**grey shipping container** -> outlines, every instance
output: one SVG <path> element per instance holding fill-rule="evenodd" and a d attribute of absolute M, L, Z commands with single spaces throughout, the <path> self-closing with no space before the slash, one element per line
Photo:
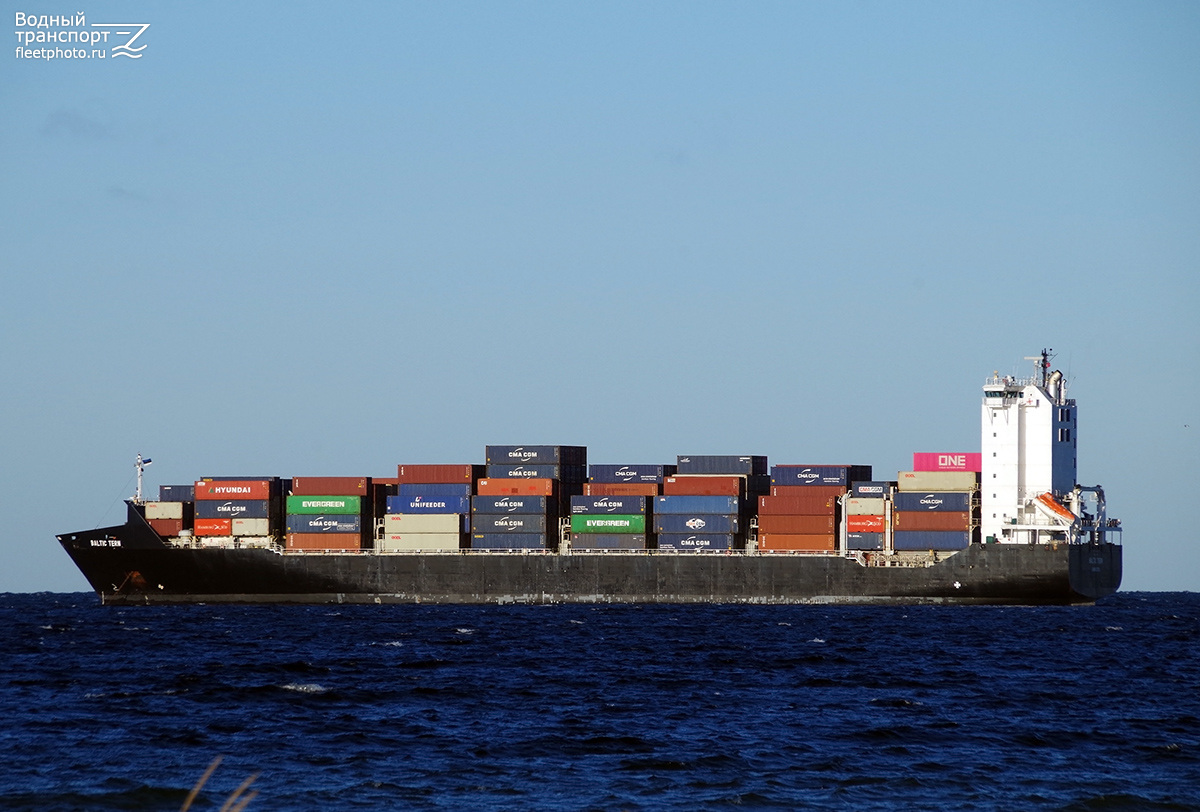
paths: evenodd
<path fill-rule="evenodd" d="M 484 514 L 474 513 L 472 517 L 472 533 L 477 534 L 516 533 L 546 533 L 550 529 L 546 515 L 522 514 Z"/>
<path fill-rule="evenodd" d="M 549 465 L 587 465 L 587 448 L 582 446 L 563 446 L 529 445 L 519 446 L 507 445 L 485 446 L 485 462 L 489 465 L 516 465 L 520 464 Z"/>
<path fill-rule="evenodd" d="M 895 531 L 893 535 L 893 545 L 896 550 L 915 551 L 927 550 L 942 551 L 964 550 L 969 546 L 969 533 L 957 531 Z"/>
<path fill-rule="evenodd" d="M 648 464 L 626 465 L 594 464 L 589 466 L 590 481 L 597 483 L 661 483 L 665 477 L 675 474 L 677 470 L 677 465 L 658 465 Z"/>
<path fill-rule="evenodd" d="M 571 546 L 573 551 L 594 550 L 644 550 L 647 546 L 647 536 L 643 534 L 571 534 Z"/>
<path fill-rule="evenodd" d="M 684 474 L 763 475 L 767 475 L 767 456 L 698 455 L 677 456 L 677 474 Z"/>
<path fill-rule="evenodd" d="M 735 549 L 737 537 L 733 534 L 659 534 L 657 538 L 657 545 L 660 550 L 694 551 L 699 550 L 730 550 Z"/>
<path fill-rule="evenodd" d="M 241 518 L 270 518 L 270 500 L 201 500 L 195 503 L 195 517 L 204 519 Z"/>
<path fill-rule="evenodd" d="M 361 520 L 358 515 L 340 514 L 324 514 L 320 515 L 302 514 L 291 514 L 286 517 L 286 530 L 290 533 L 319 533 L 323 532 L 338 533 L 361 533 Z"/>
<path fill-rule="evenodd" d="M 629 515 L 646 513 L 649 498 L 645 496 L 577 496 L 570 496 L 570 514 L 575 515 L 595 515 L 608 513 Z"/>
<path fill-rule="evenodd" d="M 960 491 L 925 493 L 917 492 L 898 492 L 893 495 L 893 503 L 896 511 L 941 511 L 964 512 L 971 511 L 971 493 Z"/>
<path fill-rule="evenodd" d="M 653 515 L 653 529 L 655 533 L 706 534 L 734 534 L 740 531 L 738 514 L 677 514 L 666 513 Z"/>
<path fill-rule="evenodd" d="M 847 548 L 850 550 L 867 551 L 877 551 L 883 549 L 884 534 L 877 532 L 851 532 L 846 535 Z"/>

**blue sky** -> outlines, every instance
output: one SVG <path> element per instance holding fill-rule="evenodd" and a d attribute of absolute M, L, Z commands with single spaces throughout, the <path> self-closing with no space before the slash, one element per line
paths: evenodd
<path fill-rule="evenodd" d="M 1200 7 L 1192 3 L 448 3 L 105 4 L 84 8 L 88 23 L 147 21 L 142 59 L 28 60 L 0 51 L 0 321 L 1 591 L 87 589 L 52 534 L 120 522 L 137 452 L 153 457 L 149 487 L 216 475 L 393 475 L 397 462 L 482 462 L 486 443 L 586 444 L 592 462 L 672 462 L 679 453 L 767 454 L 772 463 L 868 463 L 882 479 L 910 466 L 913 451 L 979 450 L 980 386 L 991 372 L 1027 374 L 1026 356 L 1052 346 L 1080 407 L 1080 481 L 1106 487 L 1110 512 L 1125 521 L 1126 590 L 1200 590 L 1200 533 L 1187 501 L 1200 461 L 1200 281 Z M 57 14 L 62 8 L 23 3 L 4 13 Z"/>

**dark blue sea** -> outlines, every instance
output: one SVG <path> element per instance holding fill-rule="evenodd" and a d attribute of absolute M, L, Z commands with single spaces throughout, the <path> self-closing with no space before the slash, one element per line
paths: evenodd
<path fill-rule="evenodd" d="M 570 810 L 913 809 L 1200 810 L 1200 594 L 1127 592 L 1089 608 L 656 606 L 102 607 L 92 594 L 0 595 L 0 810 L 178 810 L 213 759 L 223 757 L 190 808 L 216 810 L 252 775 L 250 810 Z"/>

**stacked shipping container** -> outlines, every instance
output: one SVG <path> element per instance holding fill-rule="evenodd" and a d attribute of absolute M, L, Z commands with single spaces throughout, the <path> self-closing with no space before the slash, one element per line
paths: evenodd
<path fill-rule="evenodd" d="M 570 513 L 571 529 L 571 546 L 573 550 L 646 550 L 648 545 L 647 531 L 648 527 L 647 517 L 649 497 L 641 495 L 625 496 L 594 496 L 580 495 L 571 497 Z"/>
<path fill-rule="evenodd" d="M 286 497 L 286 549 L 303 550 L 357 551 L 370 545 L 364 543 L 373 525 L 373 491 L 371 479 L 366 477 L 298 477 L 291 480 L 290 494 Z"/>
<path fill-rule="evenodd" d="M 760 551 L 781 552 L 833 552 L 837 550 L 839 519 L 839 501 L 848 491 L 852 482 L 871 479 L 871 466 L 826 466 L 781 465 L 771 468 L 771 494 L 759 499 L 759 526 L 758 547 Z"/>
<path fill-rule="evenodd" d="M 559 519 L 569 513 L 570 496 L 582 494 L 587 467 L 587 448 L 579 446 L 527 446 L 489 446 L 485 447 L 486 477 L 478 482 L 476 500 L 472 506 L 471 548 L 476 549 L 513 550 L 557 549 Z M 495 510 L 494 504 L 480 497 L 539 497 L 539 513 L 481 512 Z"/>
<path fill-rule="evenodd" d="M 892 536 L 894 548 L 898 551 L 951 551 L 965 549 L 978 529 L 978 473 L 967 470 L 924 470 L 898 473 L 897 492 L 893 495 Z"/>
<path fill-rule="evenodd" d="M 193 531 L 195 536 L 204 538 L 223 537 L 267 537 L 278 531 L 279 522 L 279 497 L 281 493 L 280 479 L 275 478 L 247 479 L 207 478 L 195 482 L 193 487 L 194 503 Z"/>

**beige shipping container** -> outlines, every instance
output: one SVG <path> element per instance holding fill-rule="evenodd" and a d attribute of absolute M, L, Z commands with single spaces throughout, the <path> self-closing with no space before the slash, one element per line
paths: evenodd
<path fill-rule="evenodd" d="M 384 518 L 384 530 L 386 534 L 411 534 L 415 533 L 426 534 L 461 533 L 463 525 L 462 514 L 387 514 Z"/>
<path fill-rule="evenodd" d="M 183 519 L 183 502 L 169 502 L 149 501 L 145 503 L 145 518 L 149 520 L 154 519 Z"/>
<path fill-rule="evenodd" d="M 457 533 L 422 533 L 386 534 L 376 542 L 376 549 L 380 552 L 453 551 L 458 551 L 461 547 L 462 534 Z"/>
<path fill-rule="evenodd" d="M 908 492 L 918 491 L 939 492 L 961 491 L 968 492 L 978 490 L 978 474 L 974 472 L 922 471 L 900 471 L 898 475 L 898 490 Z"/>
<path fill-rule="evenodd" d="M 232 521 L 232 532 L 234 536 L 267 536 L 269 533 L 269 519 L 263 518 L 234 518 Z"/>
<path fill-rule="evenodd" d="M 884 498 L 858 497 L 848 498 L 845 502 L 845 515 L 853 515 L 881 516 L 885 513 Z"/>

